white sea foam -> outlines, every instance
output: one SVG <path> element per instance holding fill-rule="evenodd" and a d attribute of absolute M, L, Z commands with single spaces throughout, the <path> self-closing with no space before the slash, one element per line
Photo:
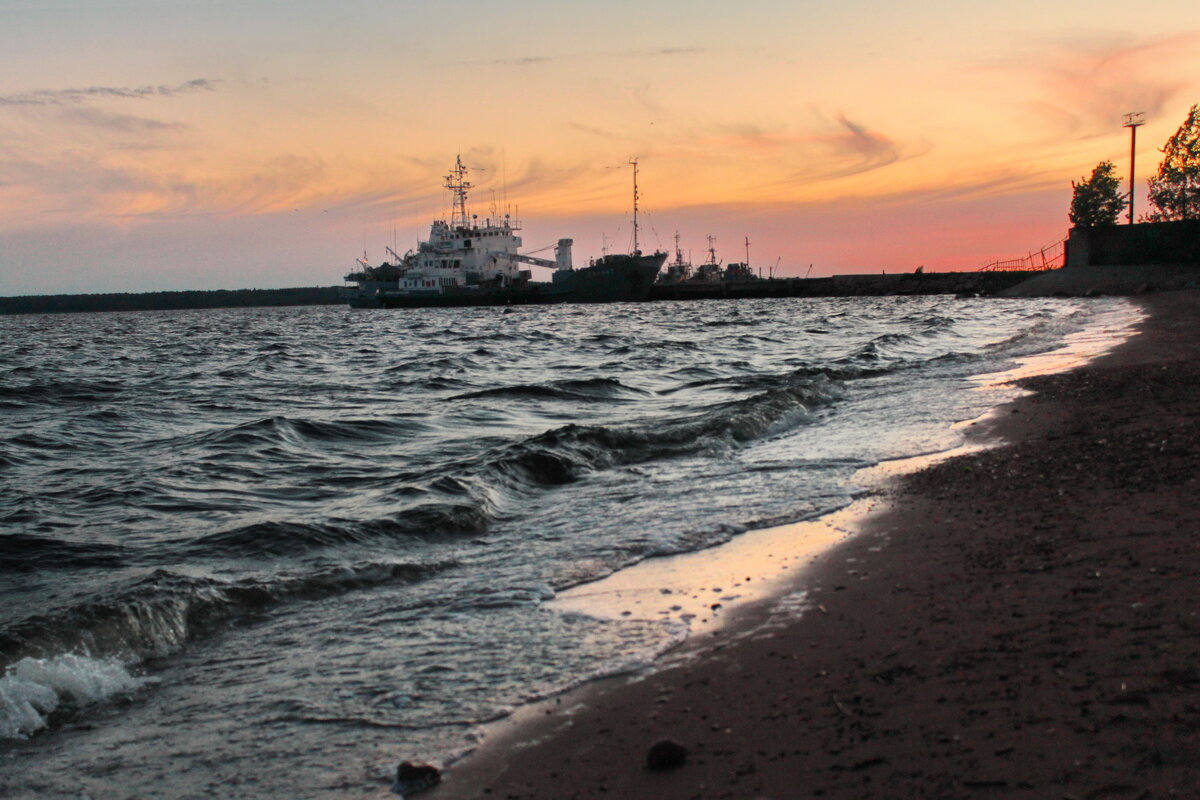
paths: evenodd
<path fill-rule="evenodd" d="M 96 703 L 117 695 L 133 692 L 151 679 L 132 676 L 120 662 L 69 654 L 47 659 L 25 658 L 10 667 L 0 681 L 0 739 L 24 738 L 48 725 L 49 715 L 65 704 L 78 706 Z"/>

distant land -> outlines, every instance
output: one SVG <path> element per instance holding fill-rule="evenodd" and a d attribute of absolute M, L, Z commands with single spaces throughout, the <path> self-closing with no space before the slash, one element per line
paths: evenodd
<path fill-rule="evenodd" d="M 345 300 L 340 294 L 341 286 L 267 289 L 172 291 L 140 293 L 79 294 L 67 295 L 35 295 L 0 298 L 0 314 L 15 314 L 200 309 L 239 307 L 267 307 L 344 304 Z"/>

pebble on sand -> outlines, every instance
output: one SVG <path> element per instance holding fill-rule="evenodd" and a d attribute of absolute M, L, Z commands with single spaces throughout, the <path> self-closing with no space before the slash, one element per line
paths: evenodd
<path fill-rule="evenodd" d="M 649 770 L 662 771 L 678 768 L 686 762 L 688 751 L 684 746 L 671 739 L 662 739 L 651 746 L 647 753 L 646 765 Z"/>

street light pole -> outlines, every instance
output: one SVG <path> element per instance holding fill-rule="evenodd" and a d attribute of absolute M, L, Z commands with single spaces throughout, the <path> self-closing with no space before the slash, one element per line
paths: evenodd
<path fill-rule="evenodd" d="M 1125 114 L 1124 126 L 1131 130 L 1131 141 L 1129 211 L 1129 224 L 1134 224 L 1134 209 L 1135 187 L 1134 177 L 1136 146 L 1136 129 L 1145 123 L 1144 118 L 1144 112 L 1133 112 Z"/>

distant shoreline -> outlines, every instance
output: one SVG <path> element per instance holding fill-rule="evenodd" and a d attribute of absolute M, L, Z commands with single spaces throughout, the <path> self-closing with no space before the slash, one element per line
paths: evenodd
<path fill-rule="evenodd" d="M 251 307 L 273 307 L 345 304 L 339 286 L 326 287 L 305 287 L 278 289 L 198 290 L 127 293 L 36 295 L 0 298 L 0 314 L 83 313 L 117 311 L 175 310 Z"/>

